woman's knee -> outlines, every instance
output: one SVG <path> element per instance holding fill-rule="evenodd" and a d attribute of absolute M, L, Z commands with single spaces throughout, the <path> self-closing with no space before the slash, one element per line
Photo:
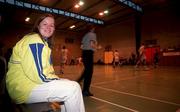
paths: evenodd
<path fill-rule="evenodd" d="M 66 80 L 68 81 L 64 84 L 66 85 L 68 90 L 73 92 L 77 90 L 81 89 L 79 83 L 78 83 L 75 81 Z"/>

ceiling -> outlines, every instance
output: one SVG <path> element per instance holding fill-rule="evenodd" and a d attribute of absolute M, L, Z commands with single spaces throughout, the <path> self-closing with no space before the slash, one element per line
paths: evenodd
<path fill-rule="evenodd" d="M 102 25 L 97 25 L 100 26 L 114 24 L 130 17 L 132 17 L 137 14 L 142 14 L 147 12 L 145 11 L 148 11 L 159 8 L 165 6 L 167 6 L 167 1 L 169 0 L 127 0 L 136 4 L 141 7 L 142 7 L 143 12 L 136 11 L 136 10 L 132 8 L 125 5 L 117 0 L 82 0 L 84 1 L 84 5 L 78 9 L 77 9 L 73 6 L 80 1 L 78 0 L 18 0 L 25 2 L 38 5 L 62 10 L 89 17 L 93 18 L 98 19 L 104 22 L 104 24 Z M 35 21 L 40 15 L 44 13 L 43 11 L 39 11 L 37 10 L 24 8 L 16 6 L 12 6 L 8 4 L 0 2 L 1 6 L 0 10 L 5 16 L 6 22 L 9 21 L 23 25 L 29 26 L 33 25 Z M 56 21 L 56 29 L 66 31 L 66 30 L 75 32 L 79 32 L 85 29 L 88 24 L 90 24 L 90 22 L 88 22 L 74 18 L 65 16 L 64 15 L 54 14 Z M 105 11 L 103 10 L 108 10 L 109 12 L 108 14 L 103 16 L 99 16 L 99 12 Z M 25 22 L 25 17 L 29 17 L 31 18 L 29 22 Z M 77 26 L 73 29 L 68 28 L 72 25 L 73 25 Z"/>

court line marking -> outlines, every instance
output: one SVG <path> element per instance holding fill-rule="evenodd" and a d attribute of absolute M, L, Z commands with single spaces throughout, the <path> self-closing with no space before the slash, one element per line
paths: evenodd
<path fill-rule="evenodd" d="M 180 106 L 180 104 L 175 103 L 163 100 L 161 100 L 157 99 L 144 96 L 142 96 L 130 93 L 118 91 L 116 90 L 106 88 L 97 86 L 93 86 L 93 85 L 91 86 L 97 88 L 102 89 L 108 91 L 109 91 L 113 92 L 127 95 L 132 96 L 138 97 L 144 99 L 155 101 L 159 102 L 173 105 L 178 106 Z"/>
<path fill-rule="evenodd" d="M 94 85 L 98 85 L 105 84 L 107 83 L 107 84 L 112 82 L 116 82 L 125 80 L 132 79 L 145 76 L 146 76 L 150 75 L 148 74 L 144 75 L 136 76 L 131 77 L 123 78 L 115 80 L 107 81 L 96 83 L 92 84 Z"/>
<path fill-rule="evenodd" d="M 133 109 L 120 105 L 119 105 L 115 103 L 110 102 L 99 98 L 91 96 L 91 98 L 95 99 L 96 100 L 110 104 L 114 106 L 116 106 L 130 111 L 135 112 L 140 112 L 138 111 Z"/>

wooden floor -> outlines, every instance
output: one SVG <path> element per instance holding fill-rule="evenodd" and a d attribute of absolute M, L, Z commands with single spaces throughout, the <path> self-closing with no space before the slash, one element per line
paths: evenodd
<path fill-rule="evenodd" d="M 162 67 L 160 66 L 156 68 L 150 67 L 146 69 L 142 67 L 138 68 L 134 68 L 134 66 L 123 66 L 114 68 L 110 65 L 94 65 L 94 72 L 91 86 L 91 90 L 94 95 L 93 97 L 84 97 L 85 106 L 86 108 L 86 112 L 176 112 L 180 107 L 180 67 Z M 61 77 L 70 79 L 75 81 L 79 77 L 83 69 L 83 66 L 79 66 L 65 66 L 65 70 L 63 75 L 60 75 Z M 59 74 L 59 67 L 55 66 L 56 73 Z"/>

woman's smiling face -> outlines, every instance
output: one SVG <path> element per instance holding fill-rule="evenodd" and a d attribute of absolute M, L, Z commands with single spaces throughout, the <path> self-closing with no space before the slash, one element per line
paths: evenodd
<path fill-rule="evenodd" d="M 55 28 L 55 24 L 54 26 L 55 23 L 54 18 L 50 17 L 46 17 L 45 19 L 41 21 L 38 27 L 38 29 L 43 38 L 48 38 L 53 35 Z"/>

